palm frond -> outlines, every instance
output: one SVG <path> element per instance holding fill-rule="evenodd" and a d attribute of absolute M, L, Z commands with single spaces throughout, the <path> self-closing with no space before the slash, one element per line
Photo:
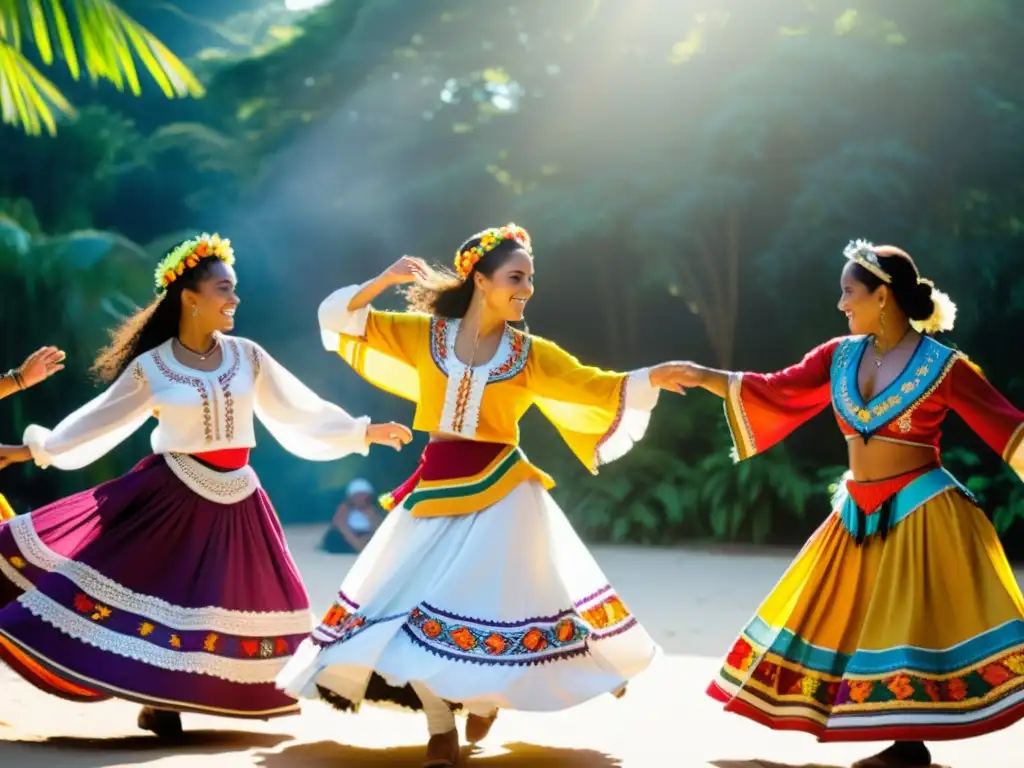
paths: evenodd
<path fill-rule="evenodd" d="M 56 130 L 54 109 L 73 115 L 72 108 L 56 88 L 23 56 L 23 33 L 30 33 L 42 63 L 52 66 L 58 51 L 72 77 L 79 80 L 83 67 L 93 84 L 104 79 L 120 90 L 128 90 L 135 95 L 141 94 L 138 60 L 167 98 L 201 97 L 206 92 L 198 79 L 163 43 L 111 0 L 0 0 L 0 108 L 4 123 L 20 127 L 32 136 L 40 134 L 44 126 L 52 136 Z"/>
<path fill-rule="evenodd" d="M 0 40 L 0 115 L 4 124 L 20 127 L 29 135 L 40 135 L 44 127 L 51 136 L 56 135 L 56 123 L 55 110 L 72 117 L 75 113 L 74 109 L 55 86 L 15 47 Z"/>
<path fill-rule="evenodd" d="M 77 26 L 78 47 L 83 57 L 86 70 L 93 81 L 104 78 L 122 91 L 126 85 L 135 96 L 142 92 L 135 63 L 136 56 L 154 80 L 168 98 L 191 96 L 200 98 L 205 92 L 203 86 L 185 65 L 156 37 L 110 0 L 69 0 Z M 54 21 L 60 35 L 59 14 L 63 14 L 62 0 L 48 0 L 50 20 Z M 44 37 L 49 45 L 48 27 L 35 36 L 37 47 Z M 68 56 L 68 45 L 63 45 L 65 57 L 69 62 L 69 72 L 76 74 Z M 43 0 L 23 0 L 31 5 L 42 6 Z"/>

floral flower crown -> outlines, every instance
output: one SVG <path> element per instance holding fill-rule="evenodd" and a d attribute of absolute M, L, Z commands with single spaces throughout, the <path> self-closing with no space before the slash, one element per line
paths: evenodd
<path fill-rule="evenodd" d="M 510 240 L 514 240 L 522 244 L 528 249 L 530 248 L 530 237 L 526 229 L 511 223 L 499 228 L 490 228 L 476 235 L 472 239 L 479 239 L 479 244 L 456 253 L 454 264 L 457 274 L 463 279 L 467 278 L 477 263 L 489 252 L 495 249 L 500 243 Z"/>
<path fill-rule="evenodd" d="M 928 285 L 931 289 L 931 297 L 933 304 L 933 311 L 931 317 L 921 321 L 911 320 L 911 326 L 920 333 L 933 334 L 942 331 L 951 331 L 954 326 L 957 310 L 956 305 L 948 295 L 937 289 L 932 281 L 922 277 L 914 265 L 917 283 Z M 890 286 L 892 282 L 892 276 L 882 267 L 874 245 L 868 241 L 859 239 L 848 244 L 844 250 L 844 256 L 849 260 L 853 261 Z"/>
<path fill-rule="evenodd" d="M 209 235 L 204 233 L 198 237 L 185 241 L 168 254 L 158 265 L 154 275 L 157 292 L 163 292 L 188 269 L 195 268 L 202 259 L 216 257 L 231 267 L 236 259 L 229 240 L 221 238 L 218 234 Z"/>

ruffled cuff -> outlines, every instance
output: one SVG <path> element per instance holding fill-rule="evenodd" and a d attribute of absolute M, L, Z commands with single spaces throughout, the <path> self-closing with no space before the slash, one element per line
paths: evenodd
<path fill-rule="evenodd" d="M 597 464 L 601 465 L 609 463 L 625 455 L 645 434 L 650 421 L 651 413 L 659 400 L 660 389 L 652 384 L 650 378 L 650 369 L 644 368 L 630 373 L 623 384 L 619 415 L 616 422 L 599 445 L 597 449 Z"/>
<path fill-rule="evenodd" d="M 45 469 L 50 467 L 53 462 L 53 456 L 45 449 L 45 444 L 52 431 L 41 426 L 32 424 L 28 426 L 24 432 L 22 441 L 29 449 L 33 458 L 34 463 L 40 468 Z"/>
<path fill-rule="evenodd" d="M 348 286 L 335 291 L 324 300 L 319 307 L 318 314 L 322 343 L 327 351 L 338 352 L 341 336 L 364 337 L 371 308 L 370 304 L 355 311 L 348 310 L 349 303 L 364 288 L 364 284 Z"/>

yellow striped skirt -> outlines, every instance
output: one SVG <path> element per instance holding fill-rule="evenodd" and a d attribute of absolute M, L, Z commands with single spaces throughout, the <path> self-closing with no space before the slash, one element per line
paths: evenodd
<path fill-rule="evenodd" d="M 823 741 L 940 740 L 966 738 L 1001 729 L 1024 717 L 1024 601 L 994 528 L 966 491 L 942 468 L 921 475 L 893 497 L 892 529 L 883 538 L 869 515 L 863 544 L 857 545 L 857 509 L 848 495 L 840 498 L 833 513 L 808 542 L 734 644 L 707 692 L 730 710 L 776 730 L 802 730 Z"/>

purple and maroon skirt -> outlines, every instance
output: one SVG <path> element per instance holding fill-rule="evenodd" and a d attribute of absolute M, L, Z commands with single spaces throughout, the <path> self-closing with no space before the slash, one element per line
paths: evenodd
<path fill-rule="evenodd" d="M 185 454 L 150 455 L 124 476 L 0 524 L 0 657 L 32 684 L 65 699 L 88 702 L 116 697 L 163 709 L 259 719 L 297 713 L 297 701 L 275 688 L 274 679 L 312 627 L 308 598 L 271 503 L 248 464 L 235 470 L 219 469 Z"/>

